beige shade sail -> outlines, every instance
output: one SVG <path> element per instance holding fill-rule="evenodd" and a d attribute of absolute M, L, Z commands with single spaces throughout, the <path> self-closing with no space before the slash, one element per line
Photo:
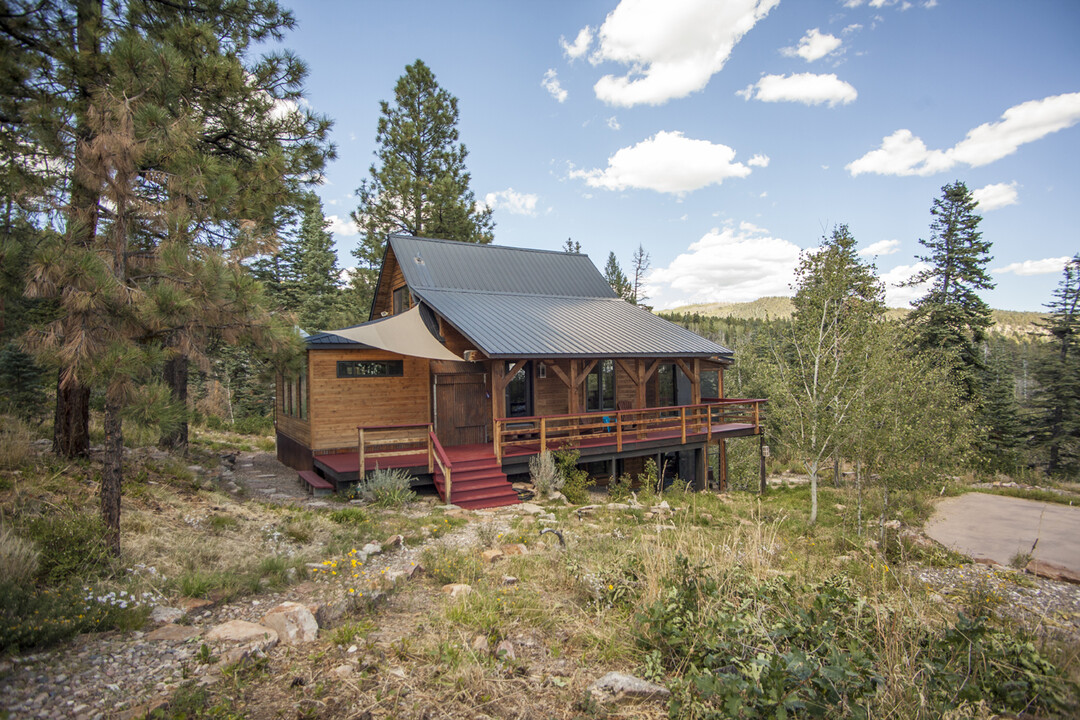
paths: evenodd
<path fill-rule="evenodd" d="M 463 358 L 452 353 L 431 334 L 420 314 L 420 306 L 416 305 L 407 312 L 346 329 L 326 332 L 346 339 L 406 356 L 440 360 L 462 361 Z"/>

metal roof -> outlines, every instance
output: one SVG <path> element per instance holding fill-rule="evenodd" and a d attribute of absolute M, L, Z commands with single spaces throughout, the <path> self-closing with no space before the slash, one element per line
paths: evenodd
<path fill-rule="evenodd" d="M 505 293 L 467 292 L 424 289 L 416 293 L 487 355 L 494 358 L 613 357 L 696 357 L 729 356 L 732 351 L 652 314 L 647 310 L 617 298 L 559 297 Z"/>
<path fill-rule="evenodd" d="M 414 291 L 427 289 L 499 292 L 560 297 L 591 297 L 614 298 L 615 294 L 587 255 L 557 251 L 548 251 L 394 235 L 389 238 L 389 243 L 410 288 Z"/>

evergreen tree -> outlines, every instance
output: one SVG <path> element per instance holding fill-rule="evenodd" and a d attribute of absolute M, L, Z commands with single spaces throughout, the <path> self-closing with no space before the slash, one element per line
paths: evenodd
<path fill-rule="evenodd" d="M 995 287 L 984 267 L 993 258 L 988 254 L 992 243 L 982 240 L 978 228 L 981 218 L 976 212 L 977 203 L 963 182 L 957 181 L 942 188 L 942 195 L 933 203 L 930 239 L 918 241 L 930 251 L 917 259 L 931 266 L 912 277 L 907 284 L 916 285 L 929 281 L 931 285 L 926 295 L 916 301 L 908 319 L 916 333 L 919 348 L 940 350 L 952 357 L 952 371 L 965 399 L 978 405 L 980 372 L 984 369 L 980 347 L 992 322 L 990 309 L 977 292 Z"/>
<path fill-rule="evenodd" d="M 569 237 L 565 242 L 563 246 L 563 252 L 570 254 L 577 254 L 581 253 L 581 246 L 580 242 L 574 241 Z"/>
<path fill-rule="evenodd" d="M 614 252 L 609 252 L 608 260 L 605 266 L 604 274 L 605 278 L 615 293 L 621 298 L 628 301 L 632 295 L 632 288 L 630 283 L 620 266 Z"/>
<path fill-rule="evenodd" d="M 981 374 L 982 399 L 978 419 L 982 423 L 984 432 L 977 444 L 982 463 L 989 470 L 1005 472 L 1015 472 L 1019 461 L 1018 452 L 1024 436 L 1024 431 L 1016 398 L 1016 387 L 1011 367 L 999 344 L 997 348 L 988 348 L 988 360 L 984 362 L 985 368 Z"/>
<path fill-rule="evenodd" d="M 359 264 L 353 276 L 353 286 L 360 302 L 370 304 L 387 236 L 396 233 L 470 242 L 491 243 L 494 226 L 491 208 L 478 209 L 465 165 L 466 148 L 459 140 L 457 98 L 439 86 L 432 71 L 420 60 L 415 60 L 395 84 L 393 103 L 382 101 L 376 136 L 376 162 L 369 167 L 369 178 L 358 187 L 359 206 L 351 215 L 361 231 L 360 244 L 354 252 Z"/>
<path fill-rule="evenodd" d="M 1036 448 L 1046 453 L 1047 473 L 1076 477 L 1080 472 L 1080 253 L 1066 263 L 1061 281 L 1048 305 L 1049 318 L 1039 325 L 1050 341 L 1037 359 L 1034 372 L 1038 385 L 1034 398 L 1035 411 L 1033 433 L 1033 443 Z"/>
<path fill-rule="evenodd" d="M 845 226 L 839 226 L 817 251 L 804 254 L 798 268 L 794 316 L 773 339 L 768 364 L 764 369 L 769 392 L 772 427 L 785 447 L 804 463 L 811 480 L 811 501 L 810 524 L 816 523 L 818 474 L 824 460 L 836 454 L 850 439 L 853 413 L 865 382 L 865 345 L 873 325 L 881 321 L 884 313 L 883 288 L 872 267 L 862 263 L 855 252 L 855 240 Z"/>

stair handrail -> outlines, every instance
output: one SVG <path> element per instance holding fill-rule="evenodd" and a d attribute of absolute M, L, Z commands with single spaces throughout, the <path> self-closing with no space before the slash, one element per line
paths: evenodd
<path fill-rule="evenodd" d="M 434 431 L 429 431 L 429 444 L 434 462 L 438 465 L 445 478 L 445 501 L 447 505 L 451 504 L 452 480 L 452 463 L 442 446 Z"/>

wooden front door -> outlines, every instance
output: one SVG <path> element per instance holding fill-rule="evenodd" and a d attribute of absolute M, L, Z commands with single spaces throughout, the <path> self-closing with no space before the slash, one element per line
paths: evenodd
<path fill-rule="evenodd" d="M 451 446 L 486 443 L 490 440 L 491 406 L 488 393 L 486 373 L 434 374 L 435 422 L 436 433 L 443 446 Z"/>

